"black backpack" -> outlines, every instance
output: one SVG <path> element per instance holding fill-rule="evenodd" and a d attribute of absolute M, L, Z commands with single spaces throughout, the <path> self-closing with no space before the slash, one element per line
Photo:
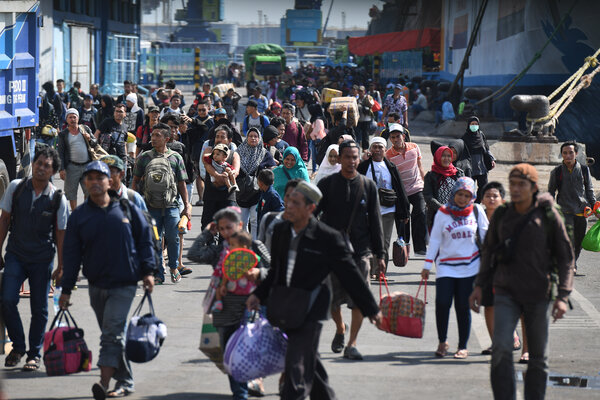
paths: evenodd
<path fill-rule="evenodd" d="M 140 209 L 141 212 L 149 226 L 151 232 L 154 263 L 155 277 L 159 270 L 162 266 L 163 262 L 162 253 L 162 242 L 160 237 L 158 233 L 156 222 L 152 216 L 146 211 Z M 122 210 L 125 215 L 133 225 L 133 221 L 130 201 L 127 199 L 118 199 Z M 128 198 L 133 198 L 132 194 L 128 189 Z"/>

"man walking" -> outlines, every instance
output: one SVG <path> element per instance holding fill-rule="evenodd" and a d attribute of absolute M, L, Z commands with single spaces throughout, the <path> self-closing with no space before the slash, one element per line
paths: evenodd
<path fill-rule="evenodd" d="M 369 285 L 369 273 L 372 255 L 377 258 L 377 270 L 385 271 L 385 252 L 380 208 L 378 198 L 377 187 L 373 181 L 365 178 L 357 172 L 357 168 L 360 161 L 360 149 L 356 142 L 348 140 L 339 145 L 340 172 L 329 176 L 321 180 L 318 185 L 323 197 L 317 208 L 316 215 L 322 212 L 321 221 L 341 232 L 345 233 L 353 250 L 354 262 L 357 264 L 365 284 Z M 340 281 L 333 277 L 332 282 L 333 291 L 332 310 L 332 317 L 336 324 L 337 331 L 332 343 L 332 351 L 339 354 L 343 349 L 345 358 L 356 360 L 362 360 L 362 356 L 356 346 L 357 336 L 362 324 L 363 316 L 360 309 L 356 307 L 348 295 L 340 285 Z M 344 350 L 345 332 L 347 328 L 342 319 L 341 306 L 345 302 L 352 310 L 352 318 L 348 343 Z"/>
<path fill-rule="evenodd" d="M 406 98 L 402 95 L 402 91 L 404 86 L 401 84 L 397 84 L 394 88 L 394 92 L 386 97 L 384 104 L 383 115 L 384 121 L 387 116 L 387 114 L 392 112 L 397 113 L 400 117 L 400 124 L 406 128 L 408 128 L 408 106 Z"/>
<path fill-rule="evenodd" d="M 282 116 L 285 121 L 285 133 L 281 139 L 289 144 L 289 145 L 297 148 L 303 160 L 307 163 L 309 155 L 307 139 L 302 125 L 294 116 L 294 106 L 288 103 L 284 103 L 282 107 Z"/>
<path fill-rule="evenodd" d="M 191 221 L 191 206 L 189 202 L 186 185 L 187 175 L 183 159 L 178 153 L 167 148 L 167 143 L 170 139 L 171 131 L 168 125 L 159 122 L 153 129 L 151 137 L 153 149 L 142 153 L 137 159 L 133 174 L 132 189 L 143 193 L 149 212 L 156 221 L 158 231 L 161 238 L 165 235 L 171 279 L 174 284 L 182 279 L 178 269 L 179 248 L 180 244 L 178 233 L 178 225 L 181 216 L 185 215 Z M 184 207 L 183 211 L 180 215 L 177 195 L 181 196 Z M 158 278 L 164 283 L 164 272 L 162 266 L 158 272 Z"/>
<path fill-rule="evenodd" d="M 89 281 L 89 291 L 90 303 L 94 311 L 101 330 L 100 349 L 98 360 L 101 375 L 99 383 L 95 383 L 92 388 L 94 399 L 103 400 L 107 397 L 123 397 L 135 391 L 131 368 L 124 351 L 125 331 L 128 313 L 135 295 L 138 281 L 142 278 L 144 289 L 153 292 L 155 266 L 149 225 L 138 208 L 130 203 L 126 211 L 117 198 L 111 198 L 108 193 L 111 183 L 109 167 L 101 161 L 93 161 L 85 168 L 84 179 L 89 195 L 88 200 L 73 212 L 69 221 L 65 238 L 65 254 L 64 273 L 62 281 L 63 289 L 58 305 L 63 309 L 69 308 L 72 289 L 76 282 L 82 261 L 83 273 Z M 111 378 L 117 380 L 114 389 L 107 393 Z"/>
<path fill-rule="evenodd" d="M 100 161 L 104 162 L 109 167 L 111 180 L 109 191 L 110 190 L 114 191 L 118 199 L 127 199 L 130 201 L 143 211 L 148 211 L 143 197 L 139 193 L 132 189 L 127 188 L 123 182 L 125 175 L 125 165 L 121 159 L 114 155 L 109 155 L 101 158 Z"/>
<path fill-rule="evenodd" d="M 97 130 L 94 135 L 101 147 L 110 154 L 115 154 L 125 162 L 126 162 L 126 150 L 127 128 L 124 122 L 126 114 L 126 105 L 121 103 L 115 105 L 113 118 L 107 118 L 101 122 Z"/>
<path fill-rule="evenodd" d="M 64 182 L 65 194 L 70 203 L 71 210 L 75 209 L 77 205 L 77 199 L 78 185 L 82 188 L 84 195 L 88 196 L 83 181 L 83 172 L 90 159 L 87 142 L 94 144 L 95 141 L 89 128 L 85 125 L 78 125 L 79 113 L 75 108 L 69 108 L 66 114 L 67 128 L 60 132 L 58 138 L 58 151 L 61 166 L 59 171 L 60 177 Z"/>
<path fill-rule="evenodd" d="M 573 247 L 575 255 L 576 262 L 581 252 L 583 239 L 586 233 L 587 225 L 587 220 L 583 213 L 586 206 L 593 207 L 596 201 L 594 194 L 590 172 L 588 167 L 581 164 L 576 160 L 579 148 L 578 144 L 573 141 L 566 141 L 561 146 L 561 154 L 563 159 L 563 163 L 551 172 L 548 188 L 549 193 L 554 197 L 557 191 L 556 199 L 564 214 L 565 222 Z M 577 271 L 577 263 L 575 266 L 575 274 Z"/>
<path fill-rule="evenodd" d="M 480 271 L 476 278 L 474 290 L 469 299 L 471 307 L 475 312 L 479 312 L 483 287 L 493 284 L 494 298 L 494 329 L 492 350 L 491 383 L 495 399 L 516 399 L 516 383 L 513 358 L 514 343 L 513 334 L 519 318 L 523 313 L 527 336 L 529 355 L 528 369 L 524 379 L 526 399 L 544 399 L 548 374 L 548 343 L 550 303 L 556 293 L 551 312 L 554 321 L 563 317 L 567 310 L 568 296 L 572 290 L 574 257 L 565 226 L 551 196 L 547 193 L 539 194 L 537 170 L 530 164 L 522 163 L 514 166 L 509 175 L 509 186 L 511 202 L 498 207 L 492 217 L 483 245 Z M 553 281 L 558 283 L 556 289 Z"/>
<path fill-rule="evenodd" d="M 0 267 L 4 268 L 2 283 L 2 310 L 5 324 L 13 344 L 12 350 L 5 360 L 5 367 L 16 367 L 23 356 L 27 354 L 26 364 L 22 367 L 24 371 L 34 371 L 40 369 L 40 353 L 48 317 L 48 295 L 55 252 L 58 252 L 58 265 L 52 276 L 55 280 L 61 278 L 63 262 L 63 242 L 68 216 L 67 201 L 60 191 L 49 180 L 59 167 L 59 159 L 56 149 L 45 147 L 36 151 L 32 167 L 32 178 L 13 180 L 9 185 L 0 203 L 0 250 L 10 229 L 10 234 L 4 258 L 0 257 Z M 31 319 L 29 330 L 29 349 L 27 353 L 23 326 L 18 309 L 20 287 L 27 278 L 29 282 Z"/>
<path fill-rule="evenodd" d="M 386 158 L 396 165 L 404 186 L 409 201 L 413 207 L 410 219 L 404 224 L 403 235 L 404 240 L 409 243 L 411 239 L 411 227 L 412 229 L 413 248 L 416 255 L 426 255 L 427 238 L 426 219 L 426 206 L 423 194 L 424 182 L 424 178 L 425 174 L 422 166 L 420 149 L 417 144 L 405 141 L 405 129 L 399 124 L 394 123 L 389 125 L 389 136 L 392 146 L 386 153 Z"/>
<path fill-rule="evenodd" d="M 244 118 L 242 128 L 243 134 L 247 135 L 248 130 L 251 128 L 257 128 L 262 135 L 264 133 L 264 129 L 269 125 L 269 119 L 264 115 L 258 111 L 258 103 L 255 101 L 257 100 L 249 99 L 246 105 L 246 115 Z"/>
<path fill-rule="evenodd" d="M 313 218 L 313 213 L 322 196 L 320 191 L 315 185 L 302 181 L 288 197 L 285 212 L 285 220 L 275 226 L 273 236 L 271 266 L 268 275 L 248 299 L 246 304 L 250 310 L 259 308 L 260 303 L 265 303 L 269 296 L 273 296 L 272 288 L 279 287 L 287 287 L 289 291 L 302 289 L 307 293 L 314 293 L 315 300 L 306 312 L 304 320 L 299 328 L 286 331 L 288 337 L 283 388 L 280 398 L 294 400 L 307 398 L 327 400 L 336 398 L 333 390 L 328 382 L 328 377 L 318 353 L 318 346 L 323 320 L 326 319 L 330 296 L 328 288 L 323 282 L 332 271 L 366 317 L 378 325 L 381 323 L 381 314 L 376 303 L 340 233 Z M 289 309 L 290 313 L 299 313 L 299 309 Z"/>
<path fill-rule="evenodd" d="M 357 169 L 359 173 L 374 181 L 378 189 L 382 223 L 383 227 L 385 258 L 385 270 L 379 270 L 377 263 L 371 262 L 371 279 L 378 279 L 381 274 L 386 274 L 387 266 L 389 259 L 389 247 L 393 228 L 395 222 L 398 236 L 402 236 L 405 224 L 408 220 L 410 215 L 410 205 L 401 178 L 395 165 L 385 158 L 386 140 L 380 137 L 371 138 L 369 150 L 371 155 L 368 159 L 361 162 Z"/>

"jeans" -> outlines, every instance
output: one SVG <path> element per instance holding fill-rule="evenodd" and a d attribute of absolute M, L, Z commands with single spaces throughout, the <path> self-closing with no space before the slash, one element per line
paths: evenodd
<path fill-rule="evenodd" d="M 104 367 L 111 367 L 116 369 L 113 377 L 117 382 L 115 388 L 123 388 L 132 392 L 134 388 L 131 366 L 125 355 L 125 345 L 127 318 L 137 287 L 133 286 L 126 286 L 109 289 L 103 289 L 90 284 L 89 289 L 90 304 L 95 313 L 101 331 L 100 348 L 97 365 Z"/>
<path fill-rule="evenodd" d="M 171 208 L 159 209 L 149 208 L 150 215 L 156 220 L 157 228 L 160 237 L 163 238 L 163 231 L 166 242 L 168 255 L 168 265 L 170 269 L 176 269 L 178 264 L 179 246 L 178 224 L 180 219 L 180 214 L 177 207 Z M 164 271 L 162 267 L 159 267 L 158 277 L 164 281 Z"/>
<path fill-rule="evenodd" d="M 455 310 L 458 324 L 459 336 L 458 350 L 466 349 L 470 333 L 471 323 L 471 316 L 468 299 L 473 289 L 473 284 L 475 276 L 463 278 L 455 278 L 445 277 L 436 279 L 436 298 L 435 303 L 436 323 L 438 334 L 438 338 L 440 343 L 446 342 L 450 309 L 454 298 Z"/>
<path fill-rule="evenodd" d="M 524 380 L 525 400 L 543 399 L 545 395 L 548 372 L 548 336 L 550 313 L 549 301 L 545 301 L 529 304 L 519 304 L 509 296 L 495 293 L 494 308 L 494 331 L 492 349 L 491 382 L 495 400 L 516 399 L 516 383 L 513 358 L 513 333 L 521 314 L 523 314 L 527 336 L 529 355 L 528 365 Z"/>
<path fill-rule="evenodd" d="M 565 223 L 573 248 L 575 256 L 575 261 L 579 258 L 582 248 L 582 242 L 587 230 L 587 220 L 585 217 L 567 213 L 564 213 Z"/>
<path fill-rule="evenodd" d="M 2 309 L 5 323 L 9 336 L 13 342 L 13 349 L 21 354 L 25 353 L 26 347 L 23 324 L 18 310 L 19 296 L 19 291 L 24 281 L 28 278 L 30 289 L 30 300 L 31 320 L 29 330 L 29 350 L 26 355 L 28 359 L 39 357 L 48 318 L 48 295 L 50 287 L 51 272 L 53 267 L 53 261 L 42 263 L 32 263 L 24 262 L 12 253 L 8 252 L 5 255 L 5 264 L 2 282 Z"/>
<path fill-rule="evenodd" d="M 257 212 L 256 205 L 246 208 L 241 208 L 242 217 L 243 225 L 243 229 L 251 233 L 253 241 L 254 239 L 255 241 L 258 235 L 257 216 Z"/>
<path fill-rule="evenodd" d="M 410 219 L 400 231 L 403 232 L 403 238 L 407 244 L 411 242 L 411 229 L 412 227 L 413 245 L 414 252 L 426 251 L 428 236 L 426 225 L 426 213 L 425 215 L 426 206 L 422 190 L 407 197 L 412 206 L 412 210 Z"/>
<path fill-rule="evenodd" d="M 312 170 L 313 172 L 317 171 L 318 167 L 318 165 L 316 161 L 317 153 L 317 149 L 321 139 L 317 139 L 315 140 L 310 140 L 308 141 L 309 149 L 309 155 L 312 161 Z"/>
<path fill-rule="evenodd" d="M 233 396 L 233 400 L 246 400 L 248 396 L 247 382 L 239 382 L 235 381 L 231 375 L 228 375 L 229 382 L 230 386 Z M 219 334 L 221 346 L 224 352 L 227 342 L 233 333 L 238 329 L 239 325 L 229 325 L 231 326 L 219 327 L 217 329 Z"/>

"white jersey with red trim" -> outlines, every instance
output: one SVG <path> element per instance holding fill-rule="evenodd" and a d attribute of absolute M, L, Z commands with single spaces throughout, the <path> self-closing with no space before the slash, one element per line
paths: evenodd
<path fill-rule="evenodd" d="M 475 204 L 478 209 L 478 220 L 473 212 L 463 219 L 455 220 L 443 206 L 436 214 L 430 236 L 430 240 L 423 269 L 431 269 L 434 261 L 436 265 L 436 278 L 448 277 L 457 278 L 462 278 L 474 276 L 479 272 L 480 260 L 480 254 L 475 238 L 478 224 L 481 243 L 483 243 L 489 224 L 486 214 L 481 205 Z"/>

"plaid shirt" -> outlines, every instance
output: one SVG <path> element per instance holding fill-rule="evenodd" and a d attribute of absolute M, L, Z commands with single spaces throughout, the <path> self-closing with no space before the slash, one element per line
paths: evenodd
<path fill-rule="evenodd" d="M 405 124 L 404 117 L 404 112 L 406 112 L 408 107 L 407 102 L 404 96 L 400 95 L 395 101 L 392 93 L 385 98 L 384 107 L 389 107 L 388 113 L 398 113 L 400 117 L 399 124 Z"/>

